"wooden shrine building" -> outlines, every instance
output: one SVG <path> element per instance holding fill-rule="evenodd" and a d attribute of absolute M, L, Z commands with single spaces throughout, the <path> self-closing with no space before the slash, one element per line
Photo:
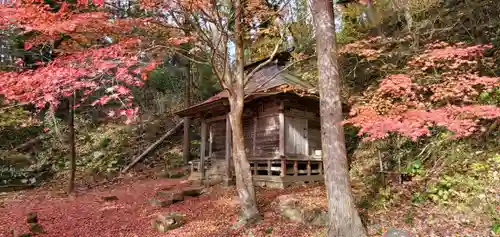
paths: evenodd
<path fill-rule="evenodd" d="M 321 153 L 320 118 L 319 113 L 319 100 L 315 87 L 283 69 L 291 54 L 284 52 L 277 55 L 273 61 L 255 73 L 245 87 L 246 98 L 243 119 L 246 153 L 250 164 L 255 185 L 282 188 L 296 182 L 307 182 L 323 180 Z M 227 91 L 223 91 L 203 102 L 195 105 L 176 113 L 178 116 L 201 120 L 201 152 L 199 160 L 192 161 L 192 172 L 199 172 L 202 179 L 212 175 L 216 175 L 226 180 L 232 180 L 233 174 L 231 151 L 231 132 L 230 125 L 227 115 L 229 111 L 229 105 Z M 246 66 L 244 70 L 252 70 L 267 59 Z M 204 166 L 205 170 L 200 169 Z"/>

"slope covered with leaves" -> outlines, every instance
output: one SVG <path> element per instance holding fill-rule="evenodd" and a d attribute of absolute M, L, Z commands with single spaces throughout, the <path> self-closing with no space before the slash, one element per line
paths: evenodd
<path fill-rule="evenodd" d="M 404 11 L 390 7 L 389 1 L 379 0 L 374 2 L 381 17 L 383 37 L 369 37 L 370 29 L 361 27 L 353 17 L 361 11 L 355 6 L 349 6 L 344 12 L 345 24 L 337 39 L 342 43 L 340 58 L 342 67 L 344 102 L 350 109 L 350 114 L 346 116 L 346 136 L 355 199 L 371 236 L 379 236 L 389 227 L 405 228 L 416 236 L 494 236 L 500 229 L 499 203 L 500 184 L 500 111 L 500 14 L 497 1 L 427 0 L 408 0 L 411 25 L 406 21 Z M 163 70 L 153 71 L 145 87 L 132 91 L 145 113 L 140 124 L 132 125 L 116 125 L 111 122 L 102 123 L 92 111 L 77 118 L 80 181 L 95 176 L 111 176 L 178 121 L 168 113 L 179 108 L 182 99 L 182 76 L 167 64 Z M 155 213 L 143 205 L 145 195 L 151 194 L 164 181 L 153 181 L 149 184 L 137 183 L 115 187 L 119 201 L 115 206 L 101 203 L 96 196 L 104 193 L 90 191 L 74 200 L 45 198 L 34 192 L 6 204 L 1 218 L 6 220 L 12 216 L 17 220 L 12 228 L 22 230 L 22 217 L 25 213 L 16 209 L 26 200 L 41 199 L 31 204 L 43 213 L 56 213 L 51 217 L 44 217 L 49 229 L 54 231 L 66 228 L 93 237 L 97 232 L 83 232 L 95 224 L 105 233 L 114 235 L 136 229 L 138 236 L 157 236 L 150 230 L 148 215 Z M 43 126 L 34 123 L 25 110 L 9 108 L 0 113 L 0 127 L 2 158 L 2 175 L 29 182 L 46 170 L 65 178 L 67 148 L 64 135 L 66 128 L 61 119 L 51 117 L 45 118 Z M 236 207 L 231 203 L 234 197 L 233 190 L 224 189 L 214 192 L 213 196 L 197 198 L 172 206 L 170 210 L 185 211 L 190 219 L 184 228 L 171 232 L 172 237 L 186 231 L 194 236 L 248 236 L 250 232 L 231 233 L 230 227 L 236 215 Z M 294 192 L 312 205 L 327 208 L 323 187 L 299 187 L 283 191 L 259 190 L 258 194 L 265 217 L 264 223 L 252 228 L 254 236 L 310 236 L 321 235 L 322 230 L 314 230 L 277 218 L 271 203 L 278 194 Z M 154 166 L 154 159 L 159 160 L 159 166 L 173 166 L 181 158 L 173 138 L 170 144 L 166 144 L 145 160 L 146 167 Z M 292 27 L 298 46 L 296 51 L 298 58 L 312 54 L 311 30 L 305 22 Z M 199 68 L 194 73 L 199 79 L 193 86 L 200 92 L 195 96 L 200 100 L 215 90 L 207 68 Z M 316 62 L 313 58 L 293 68 L 306 80 L 314 81 L 316 77 Z M 40 143 L 27 149 L 13 149 L 42 134 L 46 134 Z M 81 221 L 73 224 L 63 221 L 65 208 L 81 213 L 72 217 Z M 135 216 L 119 227 L 113 216 Z M 404 173 L 402 185 L 395 173 Z M 208 217 L 221 216 L 218 221 Z M 268 54 L 264 52 L 256 50 L 256 54 Z M 43 133 L 46 127 L 52 132 Z"/>
<path fill-rule="evenodd" d="M 385 12 L 382 27 L 385 33 L 384 37 L 370 37 L 345 43 L 341 49 L 344 83 L 345 103 L 349 105 L 350 111 L 346 118 L 346 138 L 351 160 L 351 175 L 357 193 L 356 197 L 365 217 L 371 235 L 381 233 L 383 228 L 394 226 L 406 229 L 418 236 L 495 236 L 500 226 L 499 204 L 500 135 L 500 36 L 500 21 L 497 3 L 493 1 L 452 1 L 410 1 L 411 25 L 406 22 L 404 12 L 391 15 L 383 0 L 377 2 L 380 12 Z M 403 173 L 402 184 L 398 178 L 398 172 Z"/>

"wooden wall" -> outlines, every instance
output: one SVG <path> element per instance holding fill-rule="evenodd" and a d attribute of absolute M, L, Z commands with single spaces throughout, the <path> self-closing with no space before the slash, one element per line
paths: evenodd
<path fill-rule="evenodd" d="M 253 156 L 258 157 L 275 157 L 279 152 L 279 118 L 277 113 L 271 116 L 259 117 L 257 118 L 256 135 L 255 144 L 255 148 Z"/>
<path fill-rule="evenodd" d="M 280 121 L 279 114 L 283 110 L 285 121 L 285 131 L 284 135 L 285 141 L 285 155 L 294 156 L 300 155 L 305 156 L 313 154 L 315 150 L 321 150 L 321 138 L 319 116 L 319 105 L 310 101 L 305 101 L 300 98 L 290 97 L 281 97 L 277 98 L 257 101 L 245 106 L 245 112 L 243 120 L 244 139 L 246 148 L 246 152 L 249 158 L 274 158 L 279 156 L 280 150 Z M 211 144 L 207 144 L 207 155 L 213 155 L 218 159 L 223 159 L 225 156 L 226 122 L 223 116 L 218 120 L 213 121 L 208 124 L 209 129 L 208 133 L 212 140 Z"/>
<path fill-rule="evenodd" d="M 321 150 L 321 137 L 320 126 L 319 107 L 319 103 L 312 100 L 309 100 L 297 97 L 287 97 L 284 101 L 285 131 L 285 154 L 288 156 L 309 156 L 313 154 L 315 150 Z"/>
<path fill-rule="evenodd" d="M 210 155 L 214 154 L 213 155 L 216 157 L 221 157 L 221 158 L 225 157 L 225 150 L 226 144 L 225 146 L 226 128 L 226 121 L 225 119 L 223 120 L 218 120 L 213 122 L 209 124 L 209 138 L 210 140 L 210 135 L 212 140 L 211 144 L 209 143 L 208 147 L 209 151 L 211 146 L 211 150 L 212 154 L 208 153 Z"/>
<path fill-rule="evenodd" d="M 318 119 L 314 119 L 308 120 L 308 137 L 309 147 L 308 145 L 309 150 L 309 154 L 314 154 L 315 149 L 316 150 L 321 150 L 321 128 L 319 118 Z"/>

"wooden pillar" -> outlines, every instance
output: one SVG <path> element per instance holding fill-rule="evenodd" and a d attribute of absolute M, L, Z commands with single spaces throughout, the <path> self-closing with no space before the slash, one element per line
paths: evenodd
<path fill-rule="evenodd" d="M 205 120 L 202 120 L 201 123 L 201 136 L 200 155 L 200 164 L 201 180 L 204 181 L 205 179 L 205 159 L 206 151 L 207 125 Z"/>
<path fill-rule="evenodd" d="M 319 171 L 319 175 L 323 175 L 323 162 L 319 162 L 319 168 L 318 166 Z"/>
<path fill-rule="evenodd" d="M 256 137 L 258 125 L 258 117 L 256 117 L 258 116 L 254 117 L 253 122 L 253 142 L 252 155 L 255 156 L 256 154 Z"/>
<path fill-rule="evenodd" d="M 306 118 L 305 122 L 304 135 L 303 135 L 305 139 L 304 142 L 305 148 L 305 155 L 309 158 L 310 158 L 312 154 L 309 150 L 309 133 L 308 135 L 309 129 L 309 119 Z M 306 110 L 307 112 L 307 109 Z"/>
<path fill-rule="evenodd" d="M 283 177 L 287 176 L 286 175 L 286 161 L 285 157 L 282 157 L 281 160 L 281 172 L 280 176 Z"/>
<path fill-rule="evenodd" d="M 272 169 L 271 160 L 267 160 L 267 168 L 268 176 L 271 176 L 272 174 Z"/>
<path fill-rule="evenodd" d="M 298 176 L 298 161 L 296 160 L 294 160 L 294 165 L 293 166 L 294 172 L 294 176 Z"/>
<path fill-rule="evenodd" d="M 213 138 L 214 140 L 213 133 L 213 124 L 213 123 L 209 125 L 211 126 L 208 126 L 209 139 L 208 140 L 209 143 L 208 146 L 209 151 L 208 156 L 211 157 L 213 152 Z"/>
<path fill-rule="evenodd" d="M 191 155 L 190 152 L 191 148 L 190 129 L 190 118 L 188 117 L 184 117 L 184 125 L 183 146 L 183 161 L 186 166 L 191 159 Z"/>
<path fill-rule="evenodd" d="M 233 178 L 231 170 L 231 165 L 232 165 L 231 161 L 232 143 L 232 135 L 230 121 L 228 115 L 226 118 L 226 122 L 225 141 L 225 152 L 226 172 L 226 178 L 225 183 L 226 185 L 230 185 Z"/>
<path fill-rule="evenodd" d="M 311 162 L 309 159 L 307 162 L 307 176 L 311 176 Z"/>
<path fill-rule="evenodd" d="M 281 102 L 281 106 L 279 114 L 279 152 L 280 156 L 284 157 L 285 155 L 285 125 L 284 110 L 284 106 L 283 102 Z"/>

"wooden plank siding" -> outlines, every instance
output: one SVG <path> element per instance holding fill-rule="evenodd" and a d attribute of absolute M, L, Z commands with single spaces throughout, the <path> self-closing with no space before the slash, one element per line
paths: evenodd
<path fill-rule="evenodd" d="M 299 117 L 285 116 L 285 155 L 287 156 L 291 155 L 292 156 L 299 155 L 308 156 L 308 151 L 306 150 L 308 141 L 307 138 L 307 119 Z"/>
<path fill-rule="evenodd" d="M 286 156 L 291 158 L 308 159 L 312 154 L 313 156 L 315 150 L 321 150 L 321 134 L 320 129 L 319 106 L 318 104 L 313 104 L 309 101 L 294 97 L 286 97 L 284 100 L 285 132 L 285 141 L 286 147 L 285 152 Z"/>
<path fill-rule="evenodd" d="M 275 157 L 279 150 L 279 137 L 280 139 L 279 130 L 279 117 L 277 114 L 273 116 L 268 116 L 261 118 L 257 118 L 257 123 L 255 145 L 255 153 L 251 154 L 254 156 L 261 157 Z"/>
<path fill-rule="evenodd" d="M 279 151 L 279 141 L 280 137 L 279 130 L 280 127 L 278 111 L 274 105 L 266 108 L 260 107 L 260 113 L 255 113 L 254 116 L 250 116 L 243 118 L 243 123 L 244 137 L 246 152 L 249 158 L 254 157 L 276 157 Z M 217 119 L 212 121 L 209 125 L 209 146 L 208 150 L 212 152 L 210 155 L 214 158 L 219 159 L 225 158 L 226 128 L 226 120 Z"/>
<path fill-rule="evenodd" d="M 224 120 L 217 120 L 217 121 L 210 123 L 209 128 L 210 126 L 210 134 L 211 138 L 210 145 L 209 144 L 211 153 L 209 153 L 210 156 L 215 157 L 223 157 L 225 156 L 226 130 L 226 121 Z"/>
<path fill-rule="evenodd" d="M 321 150 L 321 143 L 320 122 L 318 114 L 319 110 L 318 106 L 311 106 L 308 102 L 304 103 L 299 99 L 285 97 L 285 99 L 281 98 L 272 100 L 270 99 L 259 101 L 245 105 L 245 115 L 243 118 L 243 128 L 246 153 L 249 159 L 277 159 L 284 156 L 294 159 L 306 159 L 313 154 L 315 150 Z M 209 122 L 209 130 L 208 134 L 210 138 L 207 151 L 212 151 L 207 155 L 217 159 L 226 159 L 226 120 L 223 115 L 205 119 Z"/>
<path fill-rule="evenodd" d="M 309 143 L 308 144 L 309 154 L 314 154 L 315 149 L 316 150 L 321 150 L 321 129 L 320 122 L 319 118 L 315 119 L 309 119 L 308 122 L 308 139 Z"/>

